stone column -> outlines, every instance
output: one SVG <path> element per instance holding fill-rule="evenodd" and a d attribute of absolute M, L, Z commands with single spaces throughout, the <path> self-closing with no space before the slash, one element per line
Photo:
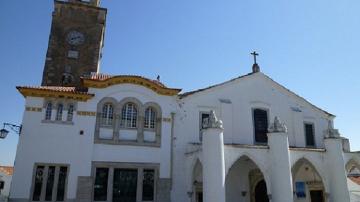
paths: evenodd
<path fill-rule="evenodd" d="M 343 140 L 337 130 L 329 128 L 328 132 L 328 136 L 324 140 L 326 151 L 326 167 L 327 173 L 329 177 L 330 193 L 329 198 L 330 196 L 330 201 L 335 201 L 350 202 L 350 197 L 349 192 L 347 184 L 347 174 L 345 168 L 345 163 L 343 153 L 343 146 L 342 144 Z"/>
<path fill-rule="evenodd" d="M 272 201 L 279 202 L 286 202 L 293 201 L 292 177 L 291 170 L 290 159 L 288 138 L 286 125 L 282 123 L 281 124 L 279 119 L 276 116 L 274 122 L 270 125 L 268 135 L 268 143 L 270 148 L 271 170 L 270 174 L 271 184 L 271 197 Z"/>
<path fill-rule="evenodd" d="M 216 118 L 214 111 L 211 111 L 210 116 L 207 123 L 203 123 L 205 129 L 204 129 L 202 146 L 203 162 L 203 186 L 204 202 L 225 202 L 225 169 L 224 154 L 223 131 L 222 122 Z"/>

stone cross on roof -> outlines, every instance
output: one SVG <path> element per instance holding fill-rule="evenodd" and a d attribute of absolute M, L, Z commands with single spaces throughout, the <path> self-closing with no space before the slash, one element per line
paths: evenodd
<path fill-rule="evenodd" d="M 260 54 L 256 53 L 256 51 L 252 52 L 251 55 L 253 55 L 254 59 L 254 63 L 252 67 L 252 72 L 255 73 L 260 71 L 260 68 L 258 64 L 257 65 L 257 60 L 256 60 L 258 55 Z"/>

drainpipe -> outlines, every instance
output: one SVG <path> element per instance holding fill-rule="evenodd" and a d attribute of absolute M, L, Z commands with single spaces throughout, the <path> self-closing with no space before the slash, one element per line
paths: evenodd
<path fill-rule="evenodd" d="M 171 176 L 170 183 L 170 190 L 172 190 L 173 180 L 173 167 L 174 151 L 174 139 L 175 141 L 174 132 L 174 122 L 175 112 L 171 112 L 171 143 L 170 147 L 171 146 L 170 163 L 170 178 Z"/>

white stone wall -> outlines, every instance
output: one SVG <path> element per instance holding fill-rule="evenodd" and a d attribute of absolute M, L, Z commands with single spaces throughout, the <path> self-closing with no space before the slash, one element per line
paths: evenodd
<path fill-rule="evenodd" d="M 224 124 L 225 164 L 226 177 L 231 168 L 241 157 L 246 156 L 261 170 L 266 182 L 268 190 L 271 190 L 271 167 L 273 160 L 266 146 L 254 147 L 235 146 L 239 144 L 254 145 L 254 140 L 252 108 L 266 108 L 269 113 L 269 123 L 277 115 L 288 127 L 288 137 L 290 146 L 305 147 L 304 122 L 312 122 L 315 126 L 315 135 L 316 147 L 324 148 L 324 132 L 332 118 L 323 112 L 279 86 L 261 73 L 257 73 L 228 83 L 181 99 L 169 96 L 162 96 L 146 88 L 130 84 L 120 84 L 101 89 L 90 88 L 89 92 L 94 93 L 95 97 L 86 102 L 78 102 L 74 114 L 73 124 L 43 123 L 45 111 L 39 112 L 24 111 L 23 120 L 23 130 L 19 140 L 11 193 L 11 198 L 29 198 L 33 173 L 34 163 L 59 163 L 70 164 L 67 193 L 67 199 L 75 199 L 78 176 L 91 176 L 92 161 L 139 163 L 155 163 L 160 164 L 160 178 L 172 178 L 172 184 L 171 197 L 173 202 L 194 202 L 193 184 L 194 180 L 193 171 L 196 162 L 202 162 L 202 150 L 201 145 L 188 143 L 199 143 L 200 112 L 214 110 Z M 112 98 L 119 102 L 125 98 L 134 97 L 142 103 L 154 102 L 161 106 L 162 118 L 171 118 L 171 113 L 175 112 L 173 147 L 171 149 L 171 122 L 162 120 L 161 129 L 161 147 L 136 146 L 130 145 L 94 144 L 94 139 L 96 116 L 80 116 L 75 112 L 80 111 L 96 112 L 98 102 L 106 97 Z M 289 153 L 291 166 L 295 165 L 299 160 L 304 158 L 313 164 L 323 181 L 326 193 L 330 191 L 327 168 L 325 150 L 310 151 L 290 149 Z M 230 189 L 226 190 L 226 201 L 235 201 L 240 192 L 235 191 L 238 184 L 247 181 L 230 177 L 227 183 Z M 26 106 L 43 108 L 45 99 L 40 98 L 26 97 Z M 360 163 L 358 156 L 352 153 L 344 153 L 344 162 L 354 159 Z M 221 103 L 219 99 L 226 99 L 232 103 Z M 79 134 L 80 130 L 84 130 L 84 135 Z M 245 165 L 238 170 L 246 170 Z M 53 117 L 55 117 L 56 111 L 54 106 Z M 175 154 L 171 160 L 172 149 Z M 248 195 L 244 200 L 250 200 Z M 65 110 L 62 117 L 66 117 Z M 245 185 L 240 189 L 247 189 Z"/>
<path fill-rule="evenodd" d="M 30 189 L 32 182 L 34 163 L 52 163 L 69 164 L 69 169 L 67 195 L 67 199 L 74 199 L 76 195 L 77 180 L 79 176 L 90 176 L 92 161 L 96 161 L 150 163 L 156 163 L 160 164 L 160 178 L 170 178 L 170 158 L 171 122 L 162 122 L 161 135 L 161 147 L 152 147 L 121 145 L 94 144 L 94 133 L 96 120 L 96 116 L 80 116 L 75 112 L 80 111 L 96 112 L 98 102 L 105 97 L 111 97 L 118 101 L 128 97 L 135 97 L 143 103 L 154 102 L 160 105 L 163 118 L 170 118 L 172 110 L 176 107 L 175 98 L 167 96 L 161 96 L 150 90 L 140 86 L 128 84 L 117 85 L 104 89 L 90 89 L 90 93 L 94 93 L 96 96 L 87 102 L 77 102 L 77 107 L 74 113 L 73 124 L 47 123 L 42 122 L 45 116 L 45 109 L 40 112 L 35 112 L 25 111 L 23 117 L 23 129 L 20 137 L 16 156 L 13 182 L 11 192 L 11 198 L 29 198 L 31 194 Z M 45 99 L 29 97 L 26 100 L 26 106 L 43 108 Z M 52 115 L 54 121 L 56 112 L 56 108 L 54 105 Z M 84 135 L 79 134 L 80 130 L 84 130 Z M 64 121 L 67 113 L 63 111 Z"/>
<path fill-rule="evenodd" d="M 3 181 L 4 183 L 4 189 L 1 190 L 0 197 L 0 201 L 4 201 L 9 197 L 11 181 L 12 181 L 12 176 L 10 176 L 2 172 L 0 172 L 0 181 Z"/>
<path fill-rule="evenodd" d="M 324 132 L 328 127 L 328 121 L 333 119 L 328 115 L 274 83 L 261 73 L 257 73 L 228 83 L 217 87 L 194 94 L 179 100 L 180 105 L 175 117 L 175 136 L 174 148 L 175 152 L 174 161 L 174 182 L 172 200 L 178 202 L 192 201 L 185 193 L 191 191 L 191 177 L 182 177 L 191 175 L 191 170 L 195 160 L 194 158 L 183 154 L 197 150 L 193 148 L 189 149 L 188 142 L 195 142 L 199 143 L 200 112 L 207 112 L 214 110 L 219 119 L 223 121 L 224 129 L 224 140 L 225 144 L 254 144 L 254 140 L 252 108 L 263 108 L 268 110 L 269 114 L 269 123 L 276 115 L 287 125 L 288 129 L 289 146 L 305 147 L 305 143 L 304 122 L 312 122 L 315 126 L 315 137 L 316 147 L 324 148 Z M 227 169 L 240 157 L 239 153 L 250 157 L 262 170 L 267 181 L 268 189 L 270 188 L 269 180 L 271 160 L 267 149 L 252 149 L 244 152 L 235 147 L 230 147 L 225 150 L 225 164 Z M 319 168 L 323 170 L 323 162 L 324 156 L 318 153 L 310 154 L 300 152 L 303 156 L 309 156 L 311 161 L 319 162 Z M 301 157 L 296 156 L 298 152 L 292 152 L 296 154 L 290 157 L 291 162 L 294 163 Z M 231 101 L 231 104 L 220 102 L 219 98 Z M 296 108 L 301 110 L 301 112 L 296 112 L 291 108 Z"/>

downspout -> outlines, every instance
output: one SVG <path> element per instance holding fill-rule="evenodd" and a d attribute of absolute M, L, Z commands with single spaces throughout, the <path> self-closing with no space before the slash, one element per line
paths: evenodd
<path fill-rule="evenodd" d="M 171 145 L 170 167 L 170 178 L 171 176 L 170 183 L 170 190 L 172 190 L 173 184 L 173 167 L 174 151 L 174 139 L 175 141 L 174 132 L 174 122 L 175 112 L 171 112 L 171 143 L 170 147 Z"/>

